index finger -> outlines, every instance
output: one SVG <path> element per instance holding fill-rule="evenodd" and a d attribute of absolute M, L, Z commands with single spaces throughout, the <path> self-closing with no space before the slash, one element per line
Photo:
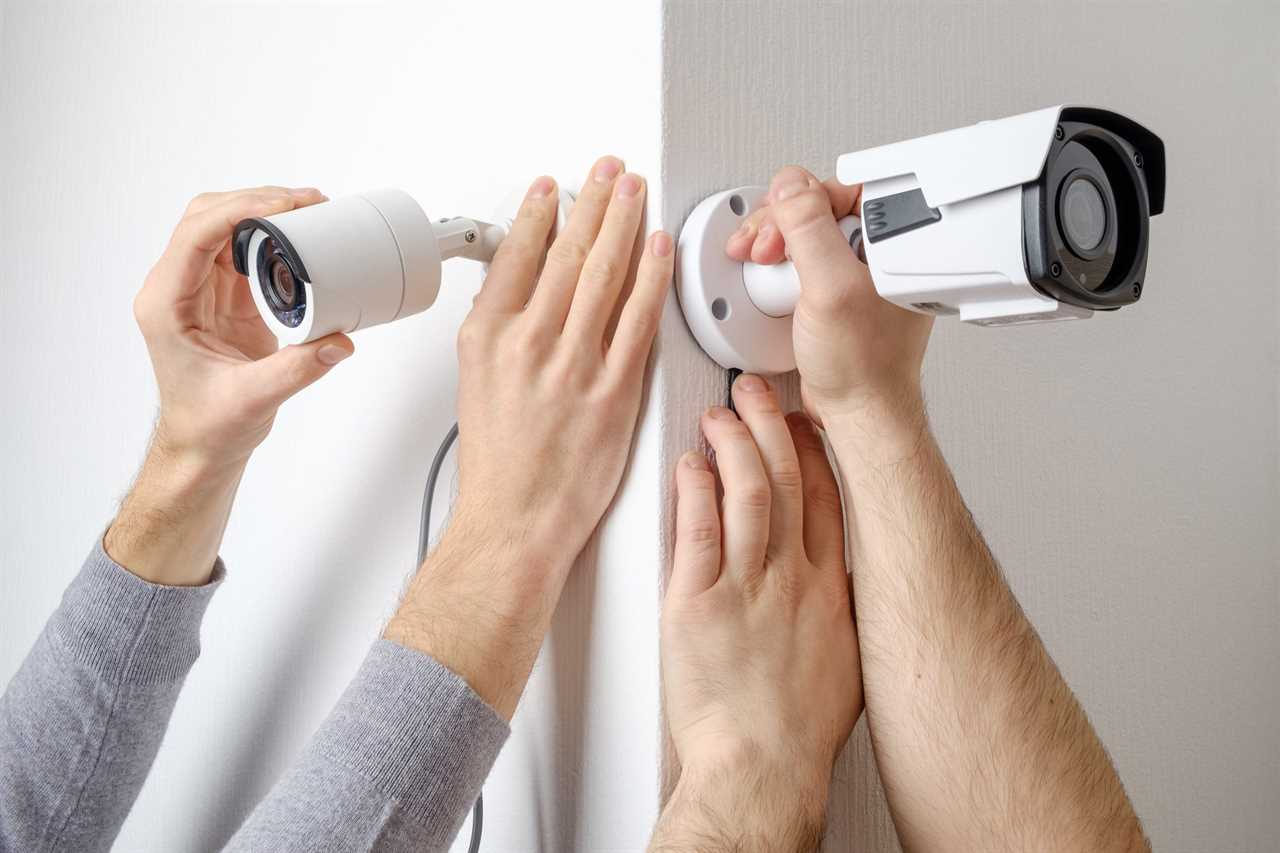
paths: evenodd
<path fill-rule="evenodd" d="M 310 190 L 302 195 L 274 191 L 252 192 L 230 198 L 185 218 L 178 224 L 157 266 L 158 275 L 153 280 L 161 283 L 176 298 L 188 295 L 199 289 L 218 255 L 229 245 L 235 226 L 243 219 L 269 216 L 318 202 L 323 198 L 318 190 Z"/>
<path fill-rule="evenodd" d="M 726 243 L 726 252 L 729 257 L 742 262 L 752 261 L 756 263 L 767 264 L 779 263 L 787 257 L 785 243 L 775 220 L 770 193 L 764 205 L 750 215 Z M 862 184 L 844 185 L 834 178 L 830 178 L 820 183 L 827 194 L 833 215 L 838 220 L 856 211 L 862 188 Z"/>
<path fill-rule="evenodd" d="M 184 218 L 211 208 L 223 202 L 234 198 L 252 194 L 279 193 L 292 193 L 300 196 L 311 193 L 319 193 L 313 188 L 295 188 L 273 185 L 264 185 L 256 187 L 249 187 L 223 191 L 211 191 L 203 192 L 192 198 L 183 214 Z"/>

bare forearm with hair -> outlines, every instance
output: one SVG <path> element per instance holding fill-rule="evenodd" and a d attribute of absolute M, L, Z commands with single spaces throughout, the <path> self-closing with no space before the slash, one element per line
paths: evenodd
<path fill-rule="evenodd" d="M 535 543 L 493 522 L 484 512 L 458 509 L 438 547 L 424 561 L 383 635 L 386 639 L 429 655 L 460 677 L 506 720 L 510 721 L 550 624 L 560 594 L 579 547 Z"/>
<path fill-rule="evenodd" d="M 817 853 L 822 842 L 827 795 L 826 784 L 794 780 L 786 768 L 771 770 L 754 757 L 743 756 L 741 761 L 712 769 L 685 768 L 657 823 L 647 853 Z"/>
<path fill-rule="evenodd" d="M 206 583 L 212 573 L 244 467 L 242 463 L 216 465 L 169 448 L 160 429 L 153 436 L 140 472 L 105 535 L 103 545 L 107 555 L 135 575 L 151 583 L 172 586 L 194 586 Z"/>
<path fill-rule="evenodd" d="M 854 544 L 854 586 L 868 718 L 879 769 L 904 848 L 917 851 L 965 849 L 1091 851 L 1149 850 L 1137 818 L 1101 742 L 1015 598 L 968 511 L 919 407 L 884 418 L 874 431 L 834 422 L 826 424 L 844 477 L 848 521 Z"/>

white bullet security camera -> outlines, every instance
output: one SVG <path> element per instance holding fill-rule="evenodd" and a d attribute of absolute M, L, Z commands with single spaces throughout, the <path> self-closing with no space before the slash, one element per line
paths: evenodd
<path fill-rule="evenodd" d="M 488 263 L 506 233 L 506 227 L 463 218 L 431 222 L 416 201 L 402 190 L 382 189 L 349 196 L 263 218 L 245 219 L 234 229 L 233 256 L 237 271 L 248 277 L 253 298 L 265 322 L 281 343 L 294 344 L 314 340 L 335 332 L 352 332 L 422 312 L 432 305 L 440 288 L 442 260 L 459 256 Z"/>
<path fill-rule="evenodd" d="M 1089 317 L 1094 310 L 1113 310 L 1137 301 L 1144 290 L 1150 217 L 1163 211 L 1166 161 L 1162 140 L 1128 117 L 1096 108 L 1059 106 L 840 156 L 835 173 L 843 184 L 863 184 L 860 214 L 840 224 L 867 264 L 879 295 L 905 308 L 982 325 L 1002 325 Z M 744 187 L 710 196 L 694 209 L 681 232 L 677 272 L 681 306 L 699 343 L 720 365 L 773 374 L 794 369 L 790 324 L 800 285 L 790 262 L 771 266 L 735 263 L 724 255 L 724 243 L 740 222 L 764 202 L 764 187 Z"/>

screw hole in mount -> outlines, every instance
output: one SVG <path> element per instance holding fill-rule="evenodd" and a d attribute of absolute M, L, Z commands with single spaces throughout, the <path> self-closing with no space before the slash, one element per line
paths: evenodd
<path fill-rule="evenodd" d="M 1060 276 L 1062 272 L 1062 267 L 1060 263 L 1055 261 L 1050 264 L 1050 272 L 1051 276 L 1056 277 Z"/>
<path fill-rule="evenodd" d="M 1135 282 L 1132 287 L 1132 292 L 1135 299 L 1140 298 L 1142 290 L 1142 286 L 1141 282 Z"/>
<path fill-rule="evenodd" d="M 722 297 L 713 300 L 710 307 L 712 315 L 717 321 L 724 321 L 731 315 L 730 307 L 727 301 Z"/>
<path fill-rule="evenodd" d="M 735 194 L 729 197 L 729 206 L 731 211 L 738 216 L 743 216 L 747 210 L 747 206 L 744 198 L 739 195 Z"/>

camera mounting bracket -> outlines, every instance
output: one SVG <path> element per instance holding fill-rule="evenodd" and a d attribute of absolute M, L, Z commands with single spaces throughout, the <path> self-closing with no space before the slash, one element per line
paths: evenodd
<path fill-rule="evenodd" d="M 767 188 L 760 186 L 744 186 L 717 193 L 701 201 L 687 217 L 679 235 L 676 270 L 677 295 L 689 328 L 702 349 L 722 367 L 764 374 L 780 374 L 796 369 L 792 338 L 792 315 L 799 296 L 799 280 L 791 261 L 770 265 L 738 262 L 724 252 L 727 240 L 751 214 L 764 205 Z M 838 223 L 854 246 L 860 236 L 860 220 L 850 215 Z"/>

